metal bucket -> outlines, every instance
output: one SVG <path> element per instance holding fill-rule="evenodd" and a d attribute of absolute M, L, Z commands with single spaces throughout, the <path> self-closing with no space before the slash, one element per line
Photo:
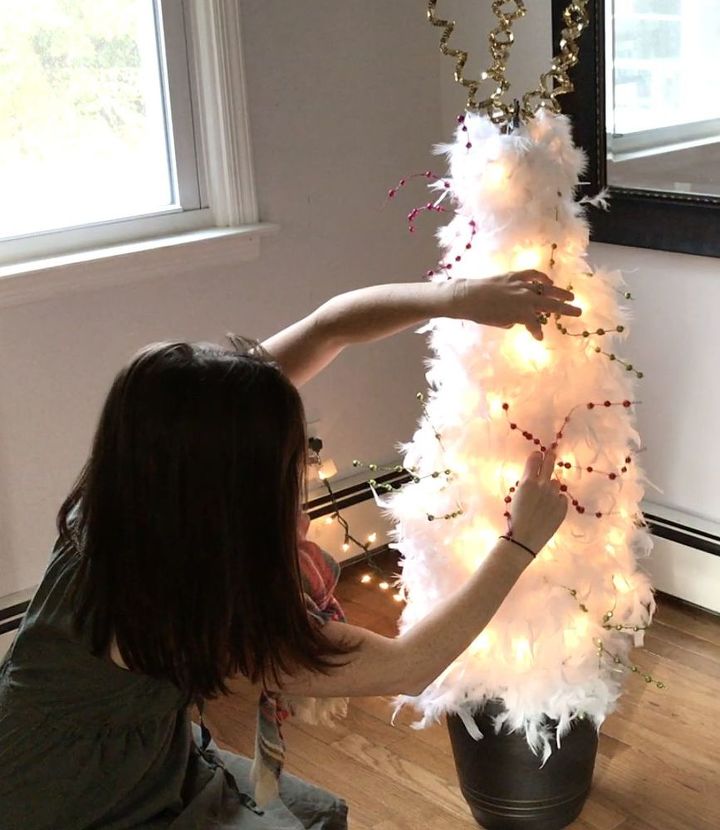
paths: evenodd
<path fill-rule="evenodd" d="M 580 813 L 590 791 L 599 737 L 594 723 L 588 718 L 574 720 L 570 731 L 561 739 L 561 747 L 554 746 L 552 754 L 544 766 L 540 768 L 541 759 L 532 753 L 523 733 L 494 733 L 493 717 L 505 710 L 501 702 L 489 701 L 481 712 L 473 718 L 484 737 L 477 741 L 471 737 L 461 719 L 455 715 L 448 716 L 447 721 L 460 787 L 474 817 L 480 826 L 489 830 L 560 830 L 570 824 Z M 558 722 L 550 720 L 548 725 L 555 727 Z"/>

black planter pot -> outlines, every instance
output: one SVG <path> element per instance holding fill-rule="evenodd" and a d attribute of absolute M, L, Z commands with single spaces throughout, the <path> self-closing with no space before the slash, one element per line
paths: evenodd
<path fill-rule="evenodd" d="M 588 718 L 573 721 L 572 729 L 561 739 L 561 747 L 554 746 L 552 754 L 541 770 L 541 758 L 534 755 L 528 747 L 525 735 L 521 733 L 509 734 L 503 730 L 498 736 L 495 732 L 492 718 L 505 709 L 500 701 L 489 701 L 481 713 L 476 714 L 474 719 L 484 738 L 477 741 L 471 737 L 461 719 L 455 715 L 448 716 L 447 722 L 461 790 L 478 824 L 488 830 L 559 830 L 572 822 L 580 813 L 590 790 L 598 742 L 595 724 Z"/>

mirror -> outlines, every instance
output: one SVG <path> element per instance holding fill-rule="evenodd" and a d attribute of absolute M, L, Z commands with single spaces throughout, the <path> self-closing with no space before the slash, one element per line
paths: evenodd
<path fill-rule="evenodd" d="M 720 197 L 720 79 L 715 76 L 720 46 L 720 2 L 716 0 L 605 0 L 605 69 L 606 91 L 607 181 L 610 186 L 628 189 Z"/>

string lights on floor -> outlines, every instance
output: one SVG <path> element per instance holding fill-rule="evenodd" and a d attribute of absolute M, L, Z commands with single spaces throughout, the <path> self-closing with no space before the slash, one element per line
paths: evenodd
<path fill-rule="evenodd" d="M 361 553 L 367 569 L 358 580 L 364 585 L 376 584 L 379 590 L 390 593 L 396 602 L 403 602 L 403 594 L 401 590 L 392 590 L 398 584 L 398 575 L 386 571 L 378 565 L 374 558 L 383 550 L 373 551 L 379 536 L 375 530 L 368 534 L 365 541 L 361 541 L 351 532 L 350 525 L 339 507 L 336 496 L 329 479 L 338 472 L 335 465 L 327 461 L 323 463 L 320 455 L 323 445 L 322 440 L 313 436 L 309 441 L 310 456 L 309 460 L 311 465 L 317 468 L 318 476 L 329 496 L 333 512 L 325 517 L 323 522 L 325 526 L 330 526 L 334 523 L 339 523 L 343 533 L 342 551 L 347 554 L 354 545 Z M 402 471 L 403 467 L 386 468 L 395 472 Z M 372 465 L 377 470 L 379 465 Z M 353 461 L 354 467 L 359 464 Z M 328 463 L 332 465 L 328 471 Z"/>

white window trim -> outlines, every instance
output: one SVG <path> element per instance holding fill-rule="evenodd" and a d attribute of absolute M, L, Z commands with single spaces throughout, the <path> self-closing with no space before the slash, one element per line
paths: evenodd
<path fill-rule="evenodd" d="M 720 142 L 720 118 L 683 124 L 679 124 L 620 135 L 608 135 L 608 158 L 617 162 L 693 148 Z"/>
<path fill-rule="evenodd" d="M 193 62 L 195 68 L 199 101 L 202 151 L 199 155 L 203 158 L 215 225 L 223 227 L 255 224 L 260 220 L 254 179 L 243 51 L 239 0 L 188 0 L 193 21 L 191 26 Z"/>
<path fill-rule="evenodd" d="M 210 207 L 194 211 L 178 212 L 174 215 L 172 232 L 145 239 L 117 244 L 111 235 L 81 252 L 54 255 L 39 247 L 37 258 L 0 267 L 0 307 L 35 301 L 73 290 L 92 289 L 166 275 L 176 268 L 185 271 L 209 264 L 213 248 L 223 261 L 248 261 L 259 257 L 261 237 L 277 233 L 278 225 L 260 222 L 254 178 L 242 46 L 240 10 L 238 0 L 183 0 L 192 19 L 190 48 L 194 58 L 190 62 L 195 71 L 201 129 L 199 158 L 205 173 Z"/>

